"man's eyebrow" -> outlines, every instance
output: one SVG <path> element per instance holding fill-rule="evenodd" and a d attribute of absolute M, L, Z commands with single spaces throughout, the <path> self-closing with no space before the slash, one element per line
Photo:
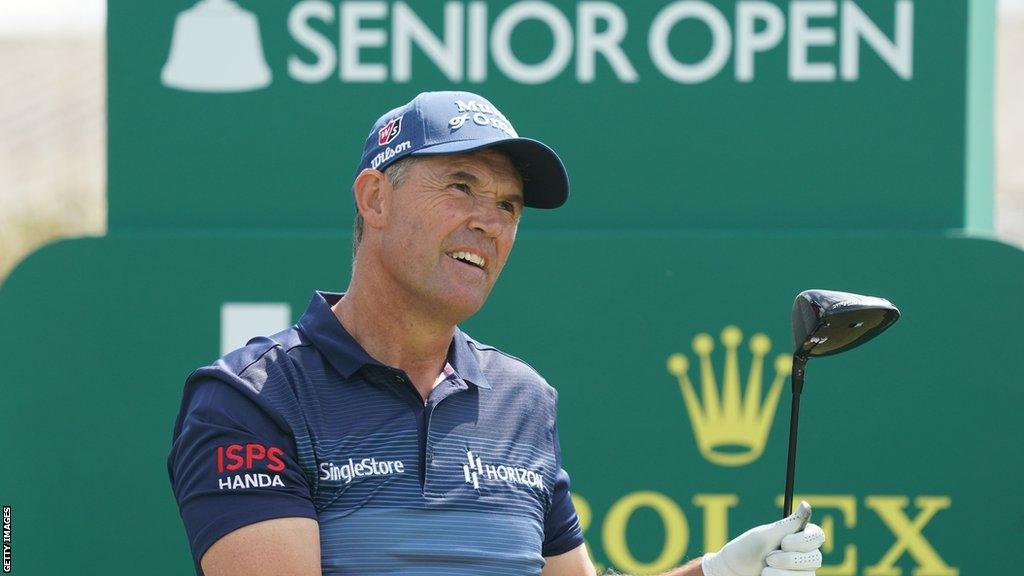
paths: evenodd
<path fill-rule="evenodd" d="M 473 184 L 476 184 L 480 182 L 479 178 L 473 174 L 461 170 L 449 174 L 448 178 L 452 180 L 463 180 Z"/>
<path fill-rule="evenodd" d="M 449 174 L 447 177 L 450 180 L 455 180 L 464 181 L 472 185 L 479 185 L 481 179 L 475 175 L 465 171 L 459 170 Z M 525 201 L 523 195 L 518 193 L 505 195 L 505 200 L 516 202 L 522 205 Z"/>

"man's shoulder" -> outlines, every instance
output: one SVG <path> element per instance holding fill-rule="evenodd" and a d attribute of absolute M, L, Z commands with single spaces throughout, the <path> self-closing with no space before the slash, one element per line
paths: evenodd
<path fill-rule="evenodd" d="M 300 361 L 296 356 L 298 351 L 311 346 L 308 340 L 294 325 L 293 326 L 273 335 L 253 338 L 245 345 L 226 354 L 211 364 L 198 369 L 190 375 L 189 381 L 212 379 L 221 380 L 248 388 L 252 392 L 259 394 L 268 382 L 276 378 L 286 378 L 301 371 L 295 369 L 295 364 Z"/>
<path fill-rule="evenodd" d="M 493 345 L 484 343 L 464 334 L 468 351 L 473 354 L 484 375 L 492 386 L 496 387 L 514 384 L 520 394 L 525 390 L 532 390 L 538 393 L 554 398 L 558 395 L 555 390 L 540 373 L 535 367 L 518 357 L 502 350 Z"/>
<path fill-rule="evenodd" d="M 187 378 L 174 434 L 175 439 L 181 434 L 184 424 L 188 419 L 221 425 L 242 426 L 249 430 L 273 429 L 291 432 L 301 416 L 295 393 L 296 380 L 302 373 L 298 360 L 293 357 L 308 345 L 303 335 L 294 327 L 270 336 L 254 338 L 244 346 L 226 354 L 214 362 L 192 372 Z"/>

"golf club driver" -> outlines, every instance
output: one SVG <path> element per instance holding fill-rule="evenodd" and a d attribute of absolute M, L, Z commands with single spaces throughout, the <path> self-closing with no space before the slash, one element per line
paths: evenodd
<path fill-rule="evenodd" d="M 834 355 L 854 348 L 872 339 L 897 321 L 900 316 L 899 310 L 886 299 L 830 290 L 807 290 L 797 295 L 792 308 L 792 329 L 794 346 L 793 365 L 791 377 L 792 395 L 789 442 L 783 518 L 788 517 L 792 512 L 800 397 L 803 389 L 806 364 L 810 357 Z"/>

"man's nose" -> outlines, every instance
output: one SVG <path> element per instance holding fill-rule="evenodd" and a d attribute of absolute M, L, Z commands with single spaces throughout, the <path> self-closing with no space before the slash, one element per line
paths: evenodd
<path fill-rule="evenodd" d="M 470 228 L 476 230 L 483 232 L 486 237 L 493 238 L 500 236 L 507 222 L 507 216 L 499 207 L 494 199 L 490 198 L 477 198 L 474 204 L 474 208 L 470 222 Z"/>

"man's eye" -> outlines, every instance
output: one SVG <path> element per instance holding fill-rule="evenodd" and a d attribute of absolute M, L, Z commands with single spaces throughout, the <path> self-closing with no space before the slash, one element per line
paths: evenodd
<path fill-rule="evenodd" d="M 458 182 L 451 184 L 451 187 L 465 193 L 470 193 L 471 191 L 469 184 Z"/>
<path fill-rule="evenodd" d="M 507 211 L 514 214 L 517 212 L 517 206 L 513 202 L 507 201 L 500 201 L 498 204 L 500 209 Z"/>

